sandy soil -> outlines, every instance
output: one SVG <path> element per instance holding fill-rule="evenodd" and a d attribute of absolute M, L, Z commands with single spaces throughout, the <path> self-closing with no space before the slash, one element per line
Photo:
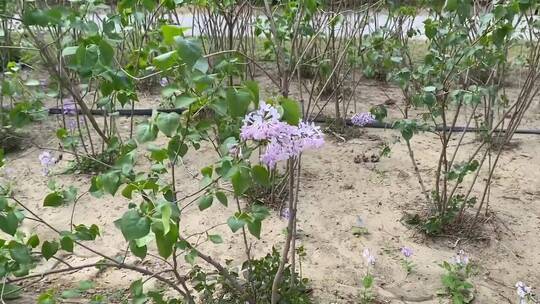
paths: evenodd
<path fill-rule="evenodd" d="M 478 303 L 517 303 L 514 285 L 519 280 L 540 288 L 540 210 L 540 136 L 515 136 L 513 148 L 503 152 L 492 189 L 490 207 L 494 215 L 483 228 L 480 239 L 462 239 L 454 237 L 426 238 L 400 222 L 404 213 L 422 210 L 420 191 L 404 143 L 397 141 L 398 133 L 391 130 L 366 129 L 360 136 L 345 141 L 328 134 L 325 148 L 306 154 L 303 158 L 302 183 L 299 202 L 299 244 L 305 247 L 308 255 L 302 263 L 303 275 L 311 280 L 315 303 L 357 303 L 361 285 L 360 280 L 366 270 L 361 251 L 367 247 L 376 253 L 377 261 L 373 270 L 379 299 L 384 303 L 440 303 L 436 295 L 441 286 L 440 277 L 443 272 L 438 263 L 449 259 L 460 249 L 465 250 L 479 269 L 474 279 Z M 30 147 L 24 151 L 10 155 L 8 165 L 1 176 L 12 180 L 16 196 L 60 229 L 68 229 L 73 206 L 52 209 L 41 207 L 42 198 L 46 195 L 48 178 L 41 175 L 37 148 Z M 97 199 L 87 194 L 77 204 L 74 223 L 98 224 L 103 234 L 96 243 L 96 248 L 112 256 L 123 254 L 127 247 L 113 223 L 127 208 L 128 201 L 120 196 Z M 99 288 L 120 296 L 137 274 L 116 270 L 99 271 L 88 269 L 78 273 L 27 281 L 26 297 L 19 303 L 34 303 L 33 296 L 50 288 L 66 288 L 83 279 L 96 279 Z M 198 170 L 215 159 L 210 147 L 203 146 L 199 152 L 187 154 L 180 169 L 177 187 L 187 194 L 198 189 Z M 217 223 L 224 222 L 235 211 L 233 206 L 225 207 L 216 204 L 202 213 L 190 207 L 184 215 L 184 233 L 192 233 Z M 283 244 L 286 223 L 275 213 L 263 225 L 263 240 L 254 242 L 253 250 L 259 257 L 268 252 L 273 244 Z M 239 235 L 232 235 L 227 227 L 217 227 L 225 240 L 224 244 L 202 247 L 221 261 L 232 258 L 239 263 L 244 257 Z M 436 138 L 423 134 L 412 139 L 423 175 L 431 176 L 435 168 L 431 167 L 438 157 Z M 370 84 L 365 84 L 357 102 L 365 107 L 383 102 L 390 95 L 399 93 L 395 90 L 375 88 Z M 33 127 L 34 141 L 44 147 L 58 147 L 54 134 L 55 124 L 52 120 Z M 60 175 L 55 177 L 59 184 L 78 186 L 83 192 L 89 188 L 90 175 Z M 403 245 L 413 248 L 414 272 L 407 277 L 401 265 L 399 250 Z M 360 155 L 378 154 L 384 142 L 391 146 L 391 156 L 374 163 L 356 163 L 355 158 Z M 66 261 L 75 266 L 100 260 L 85 250 L 76 250 L 75 254 L 65 257 Z M 360 217 L 370 234 L 356 237 L 351 230 Z M 25 230 L 39 229 L 43 239 L 53 237 L 52 233 L 27 220 Z M 538 111 L 527 117 L 525 124 L 534 127 L 540 121 Z M 472 150 L 474 137 L 466 136 L 463 158 Z M 39 266 L 35 272 L 63 266 L 54 261 Z M 146 267 L 159 268 L 159 262 L 142 262 Z M 126 118 L 119 124 L 124 131 L 130 126 Z M 61 168 L 67 164 L 64 160 L 57 165 Z"/>

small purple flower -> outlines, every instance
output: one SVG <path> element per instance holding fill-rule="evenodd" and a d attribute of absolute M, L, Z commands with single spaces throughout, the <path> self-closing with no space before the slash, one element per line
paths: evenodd
<path fill-rule="evenodd" d="M 412 256 L 413 254 L 413 250 L 411 248 L 407 247 L 402 247 L 400 250 L 404 257 L 408 258 Z"/>
<path fill-rule="evenodd" d="M 531 297 L 532 295 L 532 288 L 524 283 L 520 281 L 518 281 L 515 286 L 516 287 L 516 291 L 518 295 L 520 298 L 520 304 L 525 304 L 527 303 L 527 299 Z"/>
<path fill-rule="evenodd" d="M 63 107 L 63 114 L 68 115 L 75 115 L 77 112 L 76 106 L 74 102 L 73 101 L 65 102 L 64 100 Z M 71 100 L 70 98 L 69 100 Z"/>
<path fill-rule="evenodd" d="M 351 119 L 351 123 L 357 126 L 362 127 L 375 122 L 376 120 L 374 116 L 369 112 L 362 112 L 354 115 Z"/>
<path fill-rule="evenodd" d="M 374 265 L 376 260 L 375 256 L 373 255 L 372 254 L 370 249 L 369 248 L 365 248 L 363 251 L 363 256 L 365 261 L 367 265 Z"/>
<path fill-rule="evenodd" d="M 169 84 L 169 82 L 167 78 L 165 77 L 164 77 L 160 79 L 160 84 L 163 88 L 164 87 Z"/>
<path fill-rule="evenodd" d="M 469 262 L 469 257 L 467 256 L 463 250 L 459 250 L 459 251 L 455 257 L 453 259 L 453 263 L 457 265 L 466 266 Z"/>
<path fill-rule="evenodd" d="M 72 133 L 76 130 L 77 126 L 77 121 L 74 119 L 70 119 L 68 122 L 68 128 L 71 133 Z"/>
<path fill-rule="evenodd" d="M 283 208 L 283 209 L 281 213 L 281 217 L 287 220 L 290 218 L 290 212 L 289 208 Z"/>
<path fill-rule="evenodd" d="M 50 168 L 53 167 L 56 162 L 56 160 L 52 154 L 48 151 L 43 151 L 38 157 L 43 168 L 42 169 L 43 175 L 47 176 L 50 172 Z"/>

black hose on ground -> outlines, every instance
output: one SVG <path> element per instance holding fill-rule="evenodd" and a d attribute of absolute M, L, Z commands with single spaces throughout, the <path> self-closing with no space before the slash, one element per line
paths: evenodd
<path fill-rule="evenodd" d="M 151 116 L 154 110 L 152 109 L 120 109 L 115 111 L 116 115 L 123 116 Z M 370 123 L 364 126 L 364 128 L 389 129 L 393 129 L 393 124 L 389 123 L 376 122 Z M 456 126 L 452 128 L 448 127 L 447 126 L 446 131 L 461 132 L 479 132 L 481 129 L 470 127 Z M 540 135 L 540 129 L 519 129 L 514 132 L 517 134 L 525 134 Z M 180 114 L 184 111 L 184 109 L 177 108 L 173 109 L 158 109 L 155 111 L 166 113 L 174 112 Z M 48 110 L 49 114 L 57 115 L 62 113 L 64 109 L 56 108 L 49 108 Z M 94 109 L 90 111 L 92 115 L 102 115 L 106 114 L 106 110 Z M 328 119 L 320 117 L 313 121 L 319 123 L 329 123 Z M 354 126 L 349 118 L 345 122 L 349 126 Z M 435 131 L 443 131 L 443 127 L 437 126 Z M 497 130 L 494 132 L 506 132 L 503 130 Z M 81 110 L 79 109 L 79 114 L 82 114 Z"/>

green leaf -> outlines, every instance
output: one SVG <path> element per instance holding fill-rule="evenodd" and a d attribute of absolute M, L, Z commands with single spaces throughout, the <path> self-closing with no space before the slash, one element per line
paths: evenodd
<path fill-rule="evenodd" d="M 170 112 L 172 113 L 159 113 L 157 117 L 157 121 L 156 124 L 159 130 L 169 137 L 172 137 L 180 125 L 180 115 L 174 112 Z"/>
<path fill-rule="evenodd" d="M 6 233 L 13 236 L 16 232 L 18 228 L 19 224 L 19 220 L 13 211 L 11 211 L 4 215 L 0 214 L 0 229 Z"/>
<path fill-rule="evenodd" d="M 456 10 L 457 10 L 458 6 L 459 5 L 458 0 L 446 0 L 446 2 L 444 8 L 447 11 L 452 12 Z"/>
<path fill-rule="evenodd" d="M 186 95 L 180 95 L 175 98 L 175 102 L 174 103 L 176 108 L 187 108 L 192 104 L 197 101 L 197 99 L 193 97 Z"/>
<path fill-rule="evenodd" d="M 138 211 L 133 209 L 128 211 L 124 214 L 120 220 L 119 225 L 122 233 L 124 237 L 127 241 L 131 241 L 146 236 L 150 231 L 150 219 L 145 216 L 140 216 Z"/>
<path fill-rule="evenodd" d="M 181 136 L 175 136 L 169 141 L 167 149 L 168 150 L 169 158 L 171 161 L 175 161 L 180 158 L 184 157 L 188 150 L 188 146 L 184 143 L 182 141 L 180 137 Z"/>
<path fill-rule="evenodd" d="M 240 169 L 232 176 L 231 181 L 233 186 L 234 192 L 238 197 L 247 191 L 251 185 L 252 181 L 250 176 L 246 169 Z"/>
<path fill-rule="evenodd" d="M 108 193 L 114 196 L 116 193 L 120 185 L 120 176 L 119 172 L 115 171 L 111 171 L 101 175 L 100 177 L 103 184 L 103 189 Z"/>
<path fill-rule="evenodd" d="M 89 190 L 89 191 L 94 197 L 99 198 L 103 196 L 103 192 L 102 189 L 103 187 L 100 176 L 93 176 L 91 180 L 91 186 Z"/>
<path fill-rule="evenodd" d="M 263 220 L 267 218 L 270 214 L 268 208 L 260 204 L 253 204 L 251 208 L 251 210 L 250 214 L 253 219 L 262 221 Z"/>
<path fill-rule="evenodd" d="M 138 190 L 137 186 L 136 186 L 132 184 L 128 184 L 122 191 L 122 196 L 126 197 L 124 198 L 132 199 L 133 192 Z"/>
<path fill-rule="evenodd" d="M 387 110 L 385 106 L 383 105 L 376 105 L 370 109 L 370 113 L 374 116 L 377 121 L 381 121 L 382 122 L 387 116 Z"/>
<path fill-rule="evenodd" d="M 195 258 L 199 256 L 198 255 L 197 251 L 193 249 L 189 253 L 185 255 L 185 259 L 189 264 L 194 265 L 195 263 Z"/>
<path fill-rule="evenodd" d="M 43 256 L 46 260 L 48 260 L 56 254 L 59 248 L 59 246 L 58 242 L 54 241 L 50 242 L 49 241 L 45 241 L 42 245 L 41 252 Z"/>
<path fill-rule="evenodd" d="M 208 59 L 203 57 L 197 60 L 193 67 L 193 70 L 199 71 L 204 74 L 208 72 L 209 66 Z"/>
<path fill-rule="evenodd" d="M 250 91 L 253 96 L 253 100 L 255 104 L 256 107 L 258 107 L 260 98 L 259 87 L 258 83 L 255 81 L 246 81 L 245 84 L 246 88 Z"/>
<path fill-rule="evenodd" d="M 221 204 L 227 207 L 228 205 L 228 201 L 227 197 L 224 192 L 219 191 L 215 193 L 215 196 Z"/>
<path fill-rule="evenodd" d="M 246 115 L 248 108 L 252 98 L 251 93 L 244 91 L 238 91 L 233 89 L 229 89 L 226 96 L 228 107 L 229 114 L 234 117 L 242 117 Z"/>
<path fill-rule="evenodd" d="M 286 121 L 288 124 L 293 125 L 298 125 L 300 121 L 302 114 L 301 108 L 299 103 L 293 100 L 289 99 L 284 99 L 281 103 L 281 108 L 282 106 L 283 110 L 282 120 Z"/>
<path fill-rule="evenodd" d="M 27 245 L 33 248 L 35 248 L 39 245 L 40 241 L 38 236 L 37 234 L 33 234 L 27 241 Z"/>
<path fill-rule="evenodd" d="M 106 66 L 108 66 L 112 65 L 114 56 L 114 50 L 112 46 L 106 41 L 103 38 L 99 43 L 100 59 L 101 63 Z"/>
<path fill-rule="evenodd" d="M 71 236 L 66 235 L 61 238 L 60 243 L 61 249 L 68 252 L 73 252 L 74 248 L 74 242 Z"/>
<path fill-rule="evenodd" d="M 79 46 L 71 46 L 64 48 L 62 51 L 62 55 L 63 57 L 75 55 L 77 50 Z"/>
<path fill-rule="evenodd" d="M 49 23 L 49 19 L 47 15 L 45 10 L 35 9 L 27 9 L 24 13 L 22 20 L 22 24 L 29 26 L 47 26 Z"/>
<path fill-rule="evenodd" d="M 203 53 L 201 48 L 198 43 L 193 40 L 190 40 L 180 36 L 176 36 L 174 39 L 176 44 L 178 54 L 184 63 L 191 67 L 196 63 L 199 58 L 201 58 Z"/>
<path fill-rule="evenodd" d="M 221 236 L 219 235 L 208 235 L 208 239 L 213 243 L 215 244 L 219 244 L 223 243 L 223 240 Z"/>
<path fill-rule="evenodd" d="M 153 60 L 153 65 L 155 65 L 158 69 L 162 70 L 166 70 L 172 67 L 176 64 L 177 56 L 178 56 L 176 51 L 172 51 L 156 56 Z"/>
<path fill-rule="evenodd" d="M 199 200 L 198 206 L 199 206 L 200 211 L 202 211 L 208 208 L 212 205 L 213 201 L 213 196 L 211 195 L 203 195 Z"/>
<path fill-rule="evenodd" d="M 171 205 L 169 202 L 160 205 L 160 206 L 162 225 L 163 223 L 163 233 L 166 234 L 169 232 L 170 228 L 170 220 L 172 212 Z"/>
<path fill-rule="evenodd" d="M 3 299 L 6 300 L 12 300 L 20 298 L 23 290 L 23 288 L 19 286 L 5 283 L 7 284 L 3 284 L 2 289 L 3 287 Z"/>
<path fill-rule="evenodd" d="M 47 195 L 44 200 L 44 206 L 47 207 L 56 207 L 61 206 L 64 202 L 64 198 L 61 194 L 57 192 L 54 192 Z"/>
<path fill-rule="evenodd" d="M 172 45 L 173 44 L 175 40 L 173 39 L 177 36 L 184 36 L 184 31 L 188 28 L 177 26 L 179 25 L 163 25 L 161 28 L 162 34 L 164 39 L 164 43 L 168 45 Z"/>
<path fill-rule="evenodd" d="M 178 238 L 178 227 L 175 225 L 171 225 L 169 232 L 165 234 L 161 231 L 157 230 L 154 231 L 156 238 L 156 243 L 158 250 L 159 255 L 165 259 L 171 256 L 176 242 Z"/>
<path fill-rule="evenodd" d="M 69 289 L 62 292 L 61 297 L 64 299 L 68 299 L 77 298 L 81 296 L 81 293 L 77 290 L 73 289 Z"/>
<path fill-rule="evenodd" d="M 84 280 L 80 282 L 79 282 L 77 290 L 82 291 L 86 291 L 94 288 L 95 286 L 94 282 L 93 282 L 89 280 Z"/>
<path fill-rule="evenodd" d="M 227 223 L 233 233 L 234 233 L 240 229 L 246 224 L 245 221 L 244 221 L 240 219 L 235 216 L 231 216 L 227 221 Z"/>
<path fill-rule="evenodd" d="M 17 242 L 13 241 L 11 241 L 8 245 L 10 255 L 13 260 L 22 265 L 26 265 L 31 263 L 32 259 L 29 248 L 26 246 Z"/>
<path fill-rule="evenodd" d="M 142 123 L 137 126 L 137 130 L 136 132 L 137 138 L 139 142 L 143 143 L 155 140 L 157 137 L 158 133 L 158 129 L 155 125 L 147 123 Z"/>
<path fill-rule="evenodd" d="M 40 295 L 37 300 L 37 304 L 57 304 L 54 293 L 53 295 L 52 292 L 54 291 L 47 291 L 49 292 Z"/>
<path fill-rule="evenodd" d="M 131 251 L 135 256 L 141 258 L 139 259 L 143 259 L 145 258 L 147 254 L 147 250 L 148 250 L 146 245 L 138 246 L 136 241 L 133 240 L 129 242 L 129 246 Z"/>
<path fill-rule="evenodd" d="M 269 186 L 270 184 L 270 176 L 268 170 L 263 166 L 260 165 L 256 165 L 252 167 L 252 175 L 256 183 L 257 183 L 264 186 Z"/>
<path fill-rule="evenodd" d="M 252 221 L 247 223 L 248 229 L 250 233 L 258 239 L 260 239 L 261 230 L 262 222 L 259 220 L 254 220 Z"/>

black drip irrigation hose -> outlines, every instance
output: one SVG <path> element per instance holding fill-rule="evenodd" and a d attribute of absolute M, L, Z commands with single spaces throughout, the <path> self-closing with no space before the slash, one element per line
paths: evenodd
<path fill-rule="evenodd" d="M 154 110 L 152 109 L 118 109 L 113 113 L 120 116 L 151 116 Z M 482 129 L 471 127 L 456 126 L 452 128 L 446 126 L 446 131 L 459 132 L 479 132 L 484 130 Z M 363 126 L 364 128 L 387 129 L 393 129 L 393 124 L 391 123 L 374 122 Z M 514 134 L 523 134 L 540 135 L 540 129 L 517 129 Z M 185 109 L 175 108 L 173 109 L 156 109 L 157 112 L 169 113 L 173 112 L 181 114 Z M 64 110 L 59 108 L 49 108 L 47 113 L 55 115 L 62 114 Z M 113 114 L 104 110 L 94 109 L 90 111 L 92 115 L 98 115 Z M 314 119 L 314 122 L 321 123 L 329 123 L 331 120 L 321 117 Z M 436 126 L 435 131 L 442 131 L 445 129 L 441 126 Z M 350 126 L 354 126 L 349 118 L 346 121 L 346 125 Z M 496 130 L 493 132 L 505 132 L 505 130 Z M 78 110 L 79 114 L 83 114 L 79 108 Z"/>

